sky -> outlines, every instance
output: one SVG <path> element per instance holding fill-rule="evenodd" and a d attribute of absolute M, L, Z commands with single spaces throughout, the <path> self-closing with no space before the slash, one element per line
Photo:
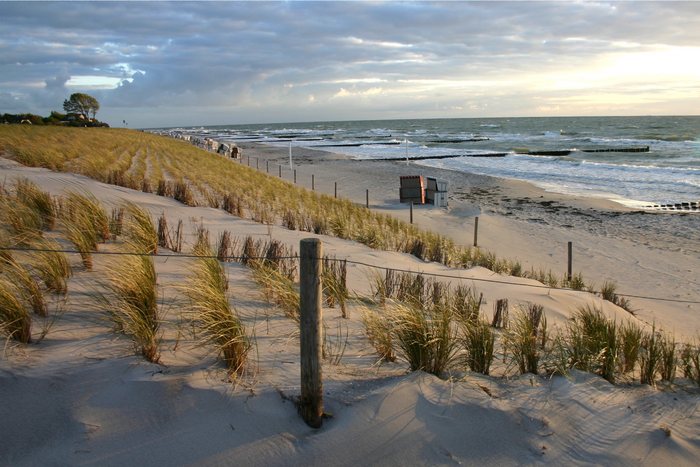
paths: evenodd
<path fill-rule="evenodd" d="M 151 127 L 370 119 L 607 115 L 700 115 L 700 2 L 614 2 L 574 1 L 544 2 L 172 2 L 0 2 L 0 114 L 29 112 L 43 115 L 62 110 L 63 100 L 76 91 L 96 96 L 101 106 L 97 118 L 114 126 Z"/>

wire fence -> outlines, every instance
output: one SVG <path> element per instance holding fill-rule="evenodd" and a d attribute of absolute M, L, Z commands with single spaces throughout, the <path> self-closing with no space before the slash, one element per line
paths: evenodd
<path fill-rule="evenodd" d="M 343 262 L 354 265 L 379 270 L 418 275 L 436 278 L 488 283 L 537 289 L 560 290 L 566 291 L 588 293 L 587 291 L 564 287 L 557 287 L 546 285 L 530 284 L 494 279 L 466 277 L 454 274 L 435 273 L 382 266 L 345 258 L 336 258 L 326 257 L 321 259 L 333 262 Z M 240 262 L 251 260 L 297 260 L 301 257 L 297 254 L 284 256 L 276 256 L 272 258 L 265 256 L 233 256 L 205 255 L 190 253 L 181 253 L 169 254 L 141 252 L 111 251 L 91 251 L 89 254 L 113 256 L 149 256 L 165 258 L 211 258 L 223 261 Z M 648 296 L 615 292 L 615 294 L 622 297 L 664 302 L 691 304 L 700 304 L 700 301 L 669 298 Z M 80 254 L 79 250 L 14 247 L 0 247 L 0 251 L 35 252 L 49 252 L 71 254 Z"/>

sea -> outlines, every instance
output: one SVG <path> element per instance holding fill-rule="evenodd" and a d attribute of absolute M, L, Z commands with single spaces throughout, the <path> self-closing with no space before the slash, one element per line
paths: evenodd
<path fill-rule="evenodd" d="M 344 154 L 357 160 L 376 159 L 407 160 L 413 164 L 525 181 L 552 192 L 608 199 L 633 207 L 655 204 L 696 203 L 700 201 L 700 116 L 641 116 L 635 117 L 475 118 L 382 120 L 232 125 L 179 128 L 169 130 L 209 137 L 224 142 L 255 142 L 279 147 L 310 148 Z"/>

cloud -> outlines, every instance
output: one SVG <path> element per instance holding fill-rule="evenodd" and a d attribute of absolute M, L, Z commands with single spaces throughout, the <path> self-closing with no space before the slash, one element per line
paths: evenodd
<path fill-rule="evenodd" d="M 94 94 L 102 103 L 100 117 L 116 123 L 129 119 L 132 126 L 233 123 L 239 122 L 433 116 L 532 115 L 583 111 L 587 99 L 595 109 L 602 95 L 608 99 L 607 112 L 615 113 L 615 96 L 620 96 L 620 111 L 631 112 L 637 95 L 638 112 L 668 111 L 676 100 L 674 88 L 683 89 L 697 108 L 696 65 L 691 65 L 692 50 L 700 41 L 700 4 L 693 2 L 446 2 L 442 3 L 352 2 L 200 2 L 91 2 L 69 3 L 0 2 L 0 102 L 3 111 L 31 111 L 44 114 L 59 107 L 69 92 L 82 91 Z M 673 72 L 659 73 L 666 61 Z M 645 69 L 643 57 L 650 57 L 649 69 Z"/>

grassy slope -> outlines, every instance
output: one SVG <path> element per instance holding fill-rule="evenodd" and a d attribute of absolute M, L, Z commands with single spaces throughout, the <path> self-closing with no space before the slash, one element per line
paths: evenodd
<path fill-rule="evenodd" d="M 478 250 L 456 248 L 450 240 L 433 233 L 423 231 L 389 216 L 375 213 L 349 202 L 309 191 L 195 147 L 186 142 L 133 130 L 120 129 L 45 127 L 8 125 L 0 127 L 0 151 L 22 164 L 78 173 L 106 182 L 128 178 L 130 187 L 141 187 L 145 178 L 149 187 L 156 187 L 160 178 L 192 184 L 209 206 L 218 207 L 225 196 L 232 194 L 249 218 L 262 222 L 283 223 L 292 228 L 337 236 L 358 241 L 374 248 L 410 252 L 421 258 L 462 266 L 482 265 L 499 272 L 512 272 L 516 265 L 506 261 L 497 261 L 492 254 L 483 254 Z"/>

